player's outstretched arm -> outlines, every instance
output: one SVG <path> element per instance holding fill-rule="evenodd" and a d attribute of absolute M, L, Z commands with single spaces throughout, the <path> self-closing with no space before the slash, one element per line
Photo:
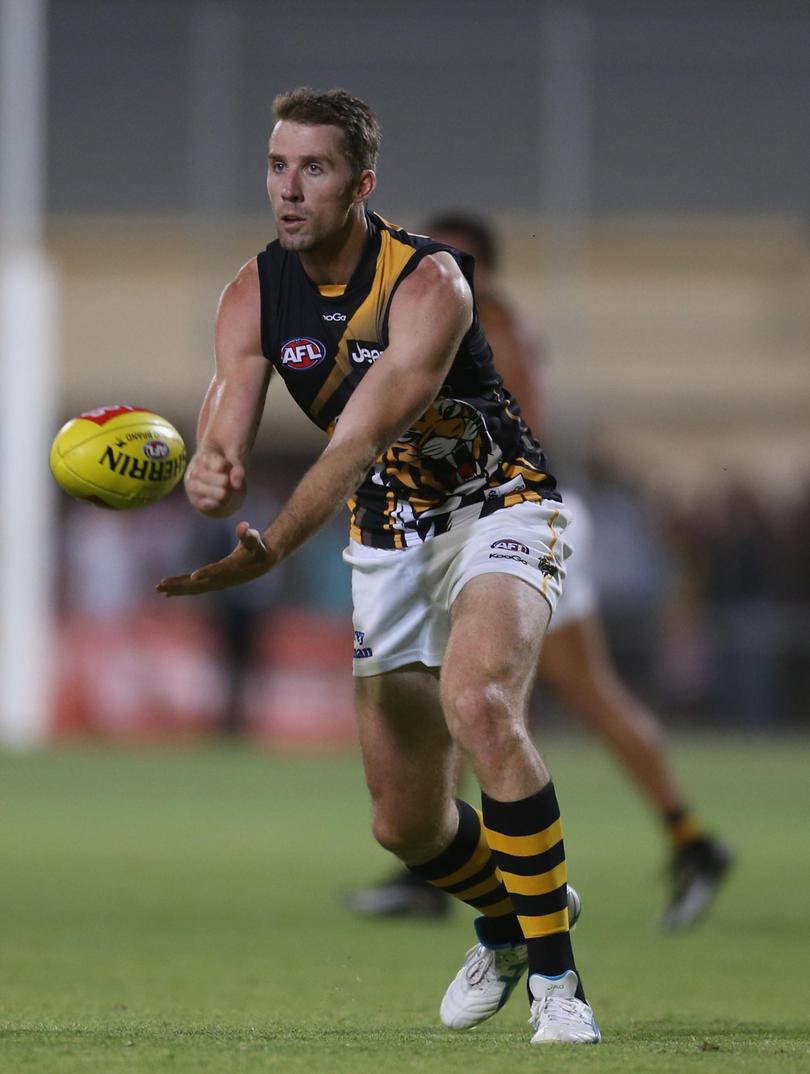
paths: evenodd
<path fill-rule="evenodd" d="M 157 585 L 156 590 L 168 596 L 181 596 L 194 595 L 221 590 L 249 582 L 266 573 L 274 566 L 276 560 L 265 545 L 259 532 L 246 522 L 241 522 L 236 526 L 237 546 L 228 556 L 217 562 L 198 569 L 188 574 L 166 578 Z"/>
<path fill-rule="evenodd" d="M 222 294 L 216 320 L 216 369 L 202 406 L 198 422 L 196 451 L 186 471 L 185 486 L 188 497 L 195 509 L 210 517 L 225 517 L 234 513 L 241 506 L 246 492 L 247 462 L 263 411 L 272 366 L 262 355 L 260 332 L 260 301 L 257 266 L 254 258 L 244 266 Z"/>
<path fill-rule="evenodd" d="M 417 420 L 437 396 L 472 318 L 472 297 L 466 281 L 450 255 L 441 253 L 426 257 L 396 291 L 389 317 L 389 346 L 361 382 L 344 409 L 329 445 L 300 482 L 275 520 L 260 535 L 243 522 L 237 527 L 238 547 L 225 559 L 190 575 L 164 580 L 157 589 L 169 595 L 191 595 L 238 584 L 264 573 L 293 552 L 326 523 L 354 493 L 377 458 Z"/>

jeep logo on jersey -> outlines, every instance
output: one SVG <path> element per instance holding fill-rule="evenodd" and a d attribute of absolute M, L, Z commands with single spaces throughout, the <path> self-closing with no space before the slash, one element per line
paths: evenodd
<path fill-rule="evenodd" d="M 512 539 L 501 539 L 491 544 L 491 548 L 503 549 L 508 551 L 521 553 L 525 555 L 529 555 L 530 551 L 528 547 Z"/>
<path fill-rule="evenodd" d="M 326 356 L 326 349 L 320 341 L 310 338 L 302 337 L 289 340 L 282 344 L 281 353 L 281 362 L 284 367 L 297 372 L 310 370 L 320 363 Z"/>
<path fill-rule="evenodd" d="M 348 346 L 348 351 L 351 361 L 356 364 L 363 364 L 372 365 L 379 357 L 382 352 L 378 344 L 371 342 L 356 340 L 350 340 Z"/>

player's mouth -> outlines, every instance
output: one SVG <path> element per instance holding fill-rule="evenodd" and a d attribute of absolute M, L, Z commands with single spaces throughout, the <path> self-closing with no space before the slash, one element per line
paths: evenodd
<path fill-rule="evenodd" d="M 288 227 L 294 226 L 305 222 L 305 218 L 297 214 L 281 214 L 280 221 Z"/>

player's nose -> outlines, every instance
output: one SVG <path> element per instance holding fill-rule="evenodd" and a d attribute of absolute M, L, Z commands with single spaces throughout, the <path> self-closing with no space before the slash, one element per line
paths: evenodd
<path fill-rule="evenodd" d="M 286 201 L 300 201 L 302 197 L 302 188 L 300 179 L 295 172 L 288 172 L 285 176 L 285 181 L 282 186 L 281 191 L 282 198 Z"/>

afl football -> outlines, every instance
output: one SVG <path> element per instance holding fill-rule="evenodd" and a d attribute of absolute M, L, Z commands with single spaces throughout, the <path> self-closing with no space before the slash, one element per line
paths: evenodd
<path fill-rule="evenodd" d="M 115 404 L 88 411 L 68 421 L 55 436 L 50 453 L 50 468 L 58 484 L 70 495 L 102 507 L 124 510 L 145 506 L 167 495 L 183 477 L 187 459 L 185 445 L 180 435 L 170 422 L 145 408 Z"/>

